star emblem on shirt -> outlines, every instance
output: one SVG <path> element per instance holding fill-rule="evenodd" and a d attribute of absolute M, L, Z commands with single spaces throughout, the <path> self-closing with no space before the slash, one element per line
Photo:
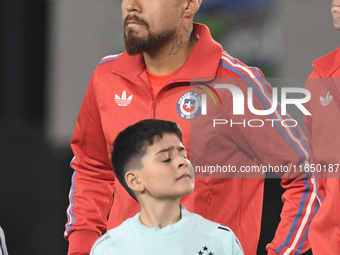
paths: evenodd
<path fill-rule="evenodd" d="M 215 254 L 211 251 L 208 250 L 210 249 L 206 246 L 205 246 L 203 247 L 202 248 L 202 249 L 198 251 L 198 255 L 213 255 Z"/>
<path fill-rule="evenodd" d="M 187 112 L 190 112 L 194 110 L 195 109 L 195 105 L 196 101 L 195 99 L 187 98 L 184 100 L 183 109 L 184 110 Z"/>
<path fill-rule="evenodd" d="M 186 104 L 184 105 L 186 105 L 186 109 L 189 109 L 190 111 L 191 107 L 191 102 L 190 101 Z"/>

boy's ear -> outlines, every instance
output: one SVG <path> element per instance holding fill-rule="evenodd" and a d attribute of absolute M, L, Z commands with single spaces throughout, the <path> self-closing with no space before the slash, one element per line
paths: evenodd
<path fill-rule="evenodd" d="M 141 181 L 138 174 L 141 171 L 139 170 L 129 170 L 125 175 L 125 180 L 128 186 L 132 191 L 137 192 L 142 192 L 145 190 L 145 186 L 144 185 Z"/>
<path fill-rule="evenodd" d="M 189 18 L 193 17 L 196 14 L 200 7 L 201 6 L 202 0 L 184 0 L 184 17 Z"/>

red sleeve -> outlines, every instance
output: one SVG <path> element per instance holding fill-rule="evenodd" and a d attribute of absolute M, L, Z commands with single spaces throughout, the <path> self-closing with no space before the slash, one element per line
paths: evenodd
<path fill-rule="evenodd" d="M 273 241 L 267 245 L 268 254 L 299 254 L 308 250 L 310 245 L 306 242 L 309 226 L 316 209 L 316 187 L 314 177 L 304 171 L 299 171 L 300 167 L 310 163 L 308 142 L 305 136 L 298 126 L 293 127 L 295 122 L 286 121 L 285 125 L 291 127 L 285 127 L 281 122 L 292 118 L 288 114 L 285 116 L 281 115 L 280 104 L 276 110 L 273 114 L 263 116 L 255 115 L 249 111 L 247 106 L 245 106 L 245 115 L 234 115 L 233 118 L 239 122 L 255 119 L 262 120 L 265 124 L 260 128 L 256 128 L 247 126 L 238 128 L 233 137 L 239 141 L 244 141 L 243 144 L 239 144 L 243 149 L 260 160 L 263 165 L 269 165 L 279 167 L 283 166 L 290 167 L 290 173 L 275 173 L 282 178 L 281 184 L 285 191 L 282 197 L 283 205 L 281 216 L 281 220 L 275 234 Z M 242 71 L 249 79 L 242 79 L 242 84 L 238 84 L 245 96 L 249 87 L 253 88 L 253 107 L 258 110 L 270 109 L 273 97 L 272 88 L 265 80 L 261 71 L 255 68 L 243 66 Z M 295 166 L 297 173 L 291 173 Z"/>
<path fill-rule="evenodd" d="M 315 157 L 314 151 L 313 134 L 312 130 L 313 122 L 313 117 L 310 115 L 305 115 L 304 118 L 305 129 L 309 144 L 311 159 L 312 163 L 317 164 L 318 162 Z M 322 80 L 315 70 L 314 70 L 308 78 L 304 87 L 308 90 L 313 94 L 313 87 L 318 86 L 323 86 Z M 325 189 L 322 176 L 323 177 L 322 173 L 315 173 L 316 177 L 317 177 L 318 197 L 323 198 L 324 198 L 325 194 Z M 309 112 L 313 115 L 312 103 L 310 101 L 305 104 L 304 105 Z"/>
<path fill-rule="evenodd" d="M 111 167 L 110 158 L 101 124 L 101 118 L 96 98 L 95 76 L 96 71 L 92 76 L 79 113 L 74 133 L 71 141 L 71 145 L 74 155 L 71 165 L 74 171 L 69 197 L 70 204 L 67 210 L 68 221 L 65 227 L 65 236 L 69 242 L 69 249 L 68 254 L 89 254 L 93 243 L 106 229 L 108 215 L 113 201 L 114 181 L 114 174 Z"/>
<path fill-rule="evenodd" d="M 312 133 L 312 116 L 310 115 L 305 115 L 304 117 L 304 121 L 306 133 L 309 143 L 310 150 L 310 154 L 312 159 L 312 162 L 316 162 L 315 161 L 313 150 Z M 320 77 L 315 70 L 310 74 L 310 75 L 307 80 L 305 86 L 305 88 L 311 92 L 311 87 L 312 83 L 315 83 L 316 79 L 312 79 L 315 78 L 320 78 Z M 310 102 L 308 102 L 305 104 L 304 105 L 309 112 L 312 113 L 311 109 Z"/>

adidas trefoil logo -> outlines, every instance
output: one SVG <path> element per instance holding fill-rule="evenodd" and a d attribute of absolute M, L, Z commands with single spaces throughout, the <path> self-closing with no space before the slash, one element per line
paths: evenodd
<path fill-rule="evenodd" d="M 134 95 L 130 95 L 127 99 L 126 92 L 125 90 L 124 90 L 121 97 L 119 95 L 115 94 L 115 99 L 116 103 L 120 106 L 126 107 L 127 106 L 131 103 L 133 96 Z"/>
<path fill-rule="evenodd" d="M 326 106 L 332 101 L 333 97 L 331 94 L 329 97 L 329 91 L 326 96 L 326 98 L 324 98 L 320 96 L 320 101 L 322 106 Z"/>

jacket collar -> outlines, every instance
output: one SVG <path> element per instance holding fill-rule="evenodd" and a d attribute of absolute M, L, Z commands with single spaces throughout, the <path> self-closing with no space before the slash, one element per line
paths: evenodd
<path fill-rule="evenodd" d="M 190 81 L 190 78 L 215 78 L 222 53 L 222 46 L 212 39 L 208 27 L 202 24 L 194 23 L 194 32 L 198 40 L 188 57 L 184 65 L 179 70 L 171 82 Z M 119 57 L 116 61 L 112 61 L 110 67 L 110 71 L 126 78 L 130 80 L 135 81 L 145 72 L 146 68 L 143 56 L 142 54 L 131 56 L 124 52 Z"/>
<path fill-rule="evenodd" d="M 321 77 L 331 77 L 331 76 L 340 66 L 340 48 L 338 48 L 325 56 L 321 57 L 322 58 L 317 59 L 313 62 L 313 66 L 314 68 Z"/>

